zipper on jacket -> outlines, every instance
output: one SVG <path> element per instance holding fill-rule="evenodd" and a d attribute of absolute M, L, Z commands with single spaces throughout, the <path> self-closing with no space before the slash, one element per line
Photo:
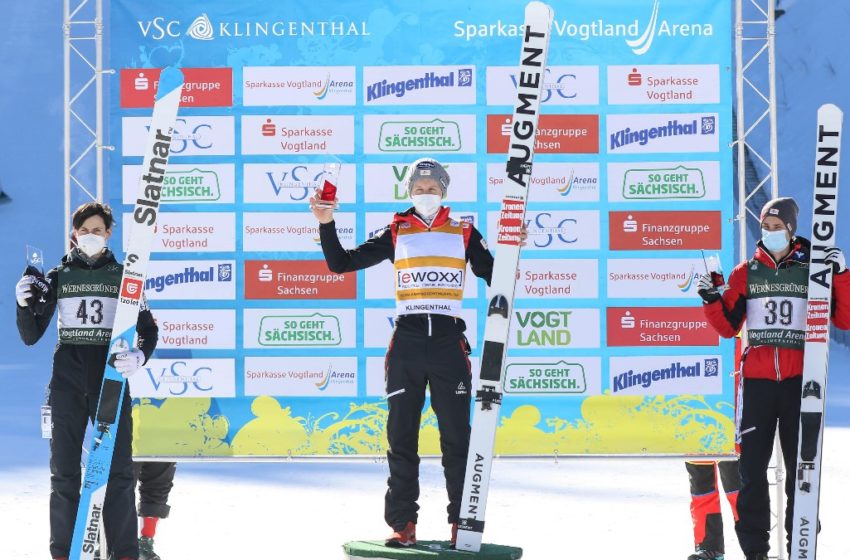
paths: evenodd
<path fill-rule="evenodd" d="M 781 382 L 781 375 L 779 363 L 779 359 L 778 352 L 779 348 L 778 347 L 774 347 L 774 363 L 776 372 L 777 382 Z"/>
<path fill-rule="evenodd" d="M 431 229 L 431 223 L 434 223 L 432 219 L 430 224 L 427 222 L 421 217 L 418 214 L 414 213 L 414 217 L 418 219 L 423 225 L 425 225 L 427 230 L 430 231 Z M 435 217 L 436 219 L 436 214 Z"/>
<path fill-rule="evenodd" d="M 431 314 L 427 314 L 428 322 L 428 336 L 431 337 L 432 335 L 432 329 Z"/>

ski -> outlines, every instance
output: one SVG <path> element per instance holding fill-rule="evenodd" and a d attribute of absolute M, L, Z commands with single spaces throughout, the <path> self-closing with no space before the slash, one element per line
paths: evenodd
<path fill-rule="evenodd" d="M 168 67 L 161 73 L 143 160 L 144 175 L 140 178 L 128 246 L 126 254 L 110 343 L 109 355 L 132 347 L 136 331 L 136 325 L 158 213 L 161 187 L 169 154 L 183 83 L 183 76 L 179 69 Z M 115 370 L 111 363 L 107 363 L 95 417 L 93 437 L 91 441 L 74 529 L 70 556 L 71 560 L 94 559 L 103 513 L 103 508 L 115 442 L 113 434 L 117 432 L 126 380 Z"/>
<path fill-rule="evenodd" d="M 825 250 L 835 245 L 838 193 L 839 159 L 843 113 L 836 105 L 826 104 L 818 109 L 811 247 L 811 258 L 809 270 L 808 295 L 800 420 L 791 558 L 815 560 L 816 556 L 825 402 L 827 383 L 833 267 L 824 261 Z"/>
<path fill-rule="evenodd" d="M 523 39 L 517 84 L 517 100 L 513 114 L 504 192 L 498 225 L 494 264 L 488 296 L 489 300 L 480 369 L 480 380 L 476 395 L 458 530 L 456 550 L 478 552 L 481 546 L 496 428 L 499 419 L 503 387 L 503 373 L 521 244 L 521 231 L 525 215 L 545 72 L 553 14 L 552 8 L 541 2 L 533 1 L 526 6 Z"/>

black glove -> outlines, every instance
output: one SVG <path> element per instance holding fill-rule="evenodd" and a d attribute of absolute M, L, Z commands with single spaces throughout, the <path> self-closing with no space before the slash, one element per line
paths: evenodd
<path fill-rule="evenodd" d="M 21 281 L 18 284 L 18 303 L 21 304 L 21 295 L 25 298 L 27 305 L 33 314 L 40 315 L 45 311 L 51 288 L 49 283 L 42 273 L 32 266 L 28 266 Z M 26 291 L 22 294 L 20 289 L 26 285 Z"/>
<path fill-rule="evenodd" d="M 698 293 L 705 303 L 710 304 L 722 298 L 718 290 L 718 287 L 711 273 L 706 273 L 701 275 L 697 283 Z"/>

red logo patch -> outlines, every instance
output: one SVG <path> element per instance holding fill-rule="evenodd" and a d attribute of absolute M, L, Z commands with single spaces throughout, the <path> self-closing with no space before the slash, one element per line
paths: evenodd
<path fill-rule="evenodd" d="M 121 290 L 121 296 L 133 300 L 138 300 L 143 292 L 143 287 L 144 285 L 142 281 L 130 278 L 124 278 Z"/>

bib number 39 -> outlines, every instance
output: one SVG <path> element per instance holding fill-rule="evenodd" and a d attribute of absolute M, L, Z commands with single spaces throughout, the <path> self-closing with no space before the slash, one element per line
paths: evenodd
<path fill-rule="evenodd" d="M 765 324 L 770 325 L 776 325 L 777 323 L 783 326 L 787 326 L 792 323 L 793 313 L 793 303 L 789 300 L 774 300 L 772 299 L 765 302 L 765 308 L 766 312 L 765 319 Z"/>

